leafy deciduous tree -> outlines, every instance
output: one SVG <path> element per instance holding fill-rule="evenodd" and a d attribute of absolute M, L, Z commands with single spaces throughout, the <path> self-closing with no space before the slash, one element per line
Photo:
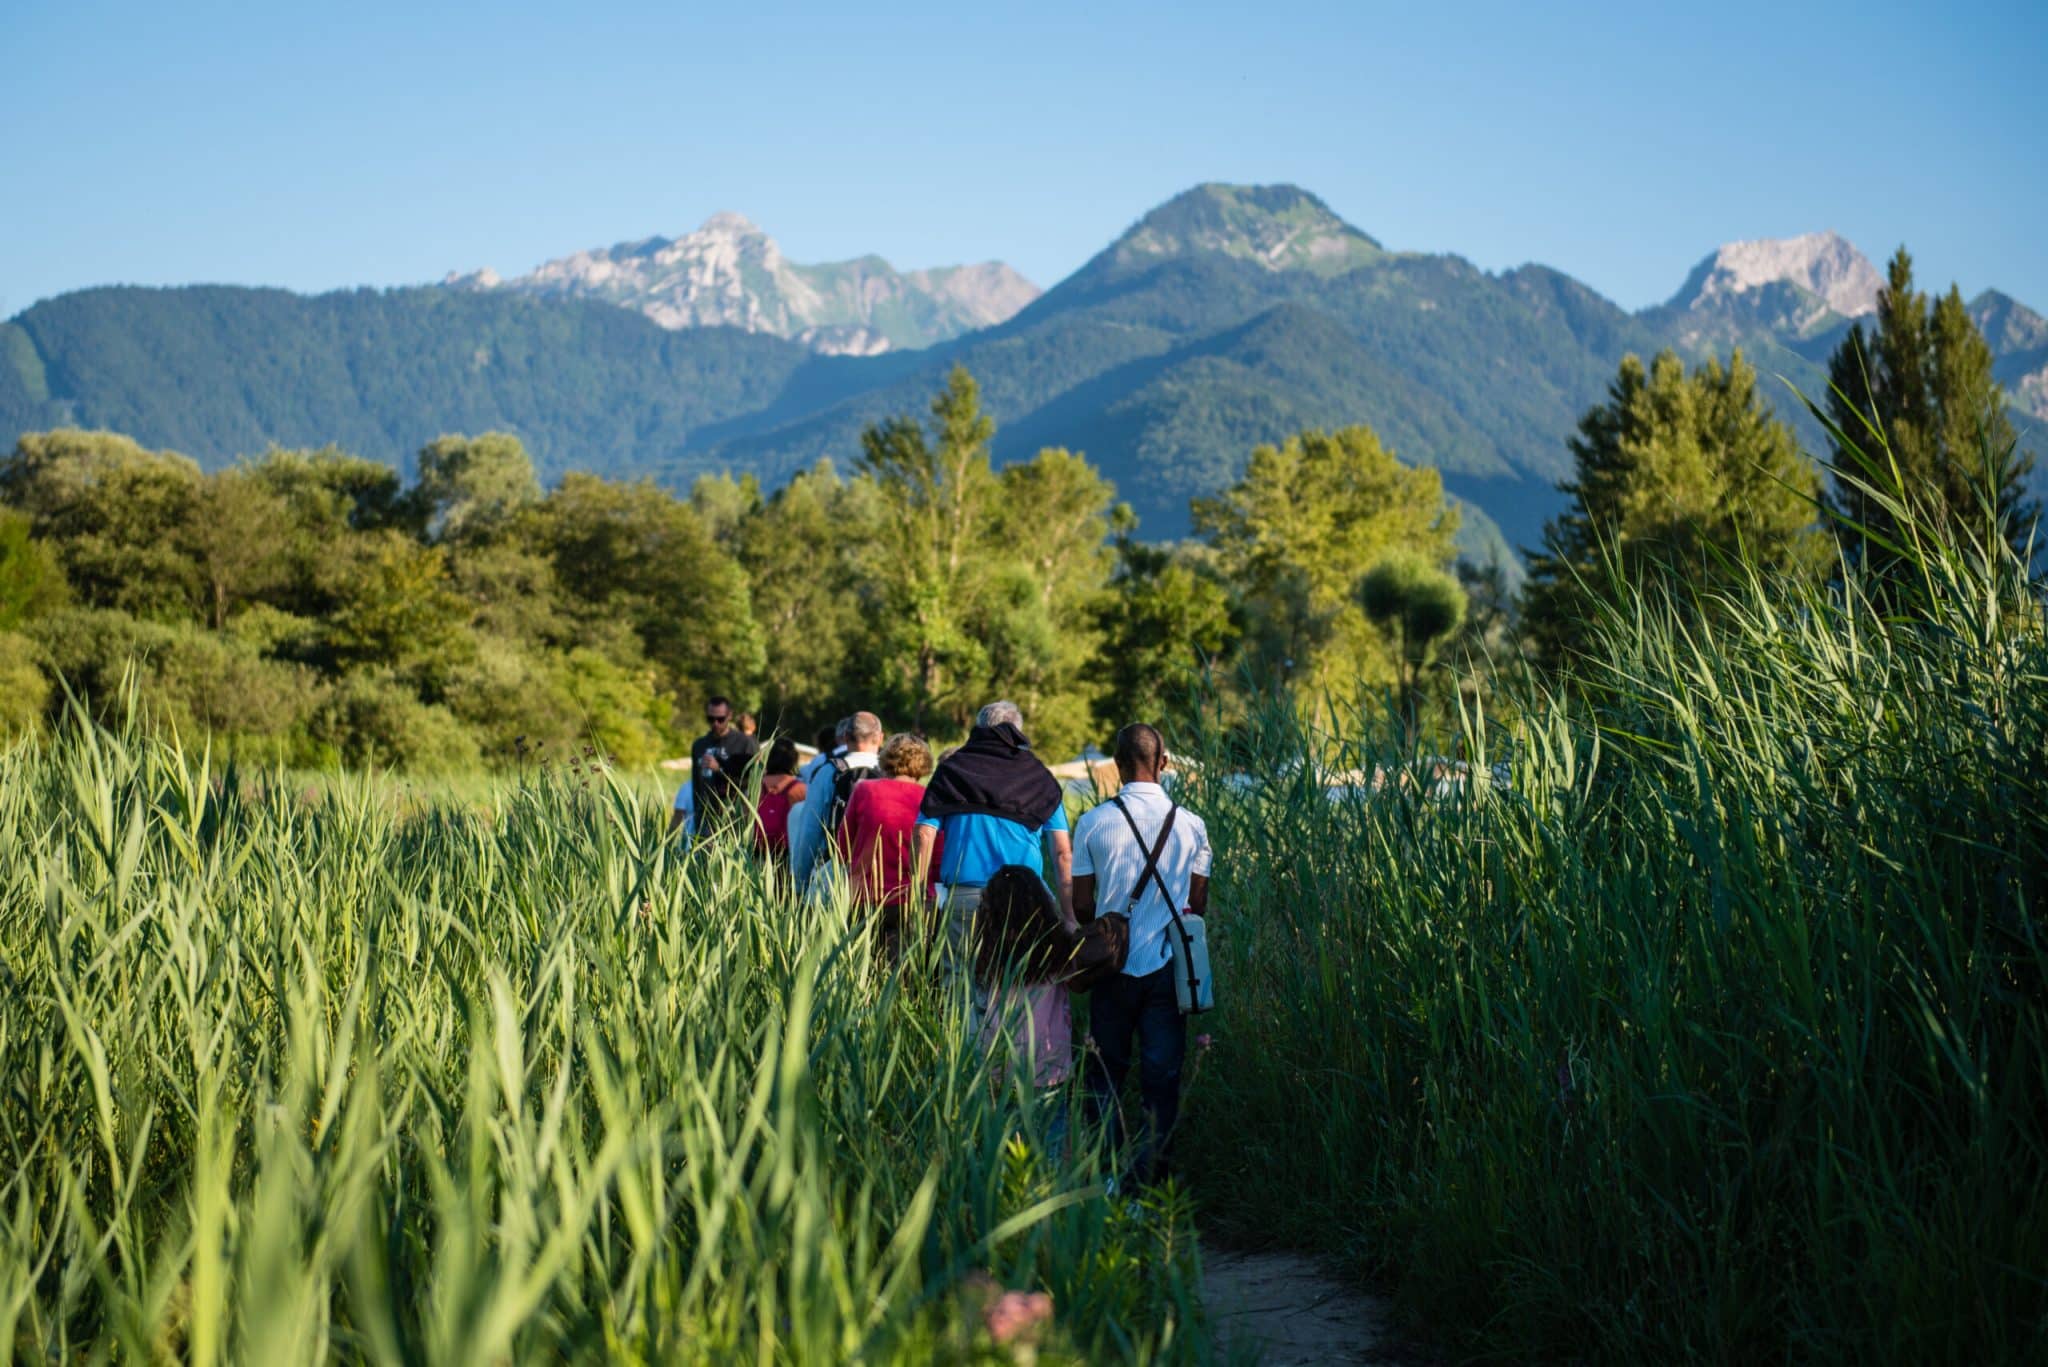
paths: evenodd
<path fill-rule="evenodd" d="M 987 534 L 1000 492 L 987 452 L 995 423 L 980 411 L 977 385 L 965 369 L 956 366 L 932 404 L 932 433 L 908 416 L 890 419 L 864 432 L 860 470 L 876 483 L 882 496 L 871 561 L 878 575 L 878 611 L 871 630 L 880 655 L 918 730 L 938 716 L 958 725 L 975 704 L 962 685 L 986 675 L 986 647 L 964 624 L 988 583 Z"/>
<path fill-rule="evenodd" d="M 0 467 L 0 498 L 29 517 L 33 535 L 54 545 L 73 593 L 85 604 L 117 608 L 153 620 L 178 620 L 197 596 L 196 568 L 180 547 L 180 534 L 190 522 L 201 477 L 196 464 L 180 455 L 150 452 L 121 434 L 62 429 L 21 436 L 12 455 Z"/>
<path fill-rule="evenodd" d="M 758 685 L 764 662 L 763 640 L 753 618 L 746 577 L 736 561 L 719 547 L 697 511 L 649 482 L 621 484 L 572 473 L 532 513 L 531 535 L 553 560 L 556 579 L 589 629 L 602 630 L 610 621 L 629 624 L 659 674 L 661 690 L 676 702 L 692 705 L 708 691 L 748 698 Z"/>
<path fill-rule="evenodd" d="M 1393 661 L 1382 639 L 1357 604 L 1354 590 L 1361 575 L 1393 549 L 1409 549 L 1434 565 L 1450 564 L 1458 516 L 1445 499 L 1438 471 L 1401 465 L 1368 426 L 1353 426 L 1333 432 L 1306 431 L 1279 446 L 1258 446 L 1238 483 L 1214 498 L 1194 501 L 1195 524 L 1215 548 L 1220 570 L 1242 593 L 1250 647 L 1259 666 L 1284 672 L 1306 705 L 1319 707 L 1326 698 L 1349 699 L 1365 683 L 1392 681 Z"/>
<path fill-rule="evenodd" d="M 1367 617 L 1392 637 L 1399 674 L 1401 714 L 1411 735 L 1417 724 L 1417 694 L 1420 678 L 1439 644 L 1457 630 L 1466 617 L 1467 596 L 1457 577 L 1419 554 L 1406 550 L 1393 552 L 1365 574 L 1357 587 L 1358 600 Z"/>
<path fill-rule="evenodd" d="M 875 703 L 868 684 L 873 674 L 868 634 L 876 595 L 866 570 L 880 516 L 878 490 L 870 480 L 842 481 L 828 461 L 821 461 L 743 517 L 737 530 L 738 552 L 750 583 L 754 613 L 767 644 L 761 690 L 768 712 L 763 726 L 802 730 L 802 723 L 830 720 Z"/>
<path fill-rule="evenodd" d="M 485 540 L 502 528 L 519 510 L 538 500 L 541 492 L 531 459 L 516 436 L 501 432 L 490 432 L 477 436 L 443 436 L 422 449 L 418 456 L 418 478 L 413 493 L 427 529 L 439 540 L 458 543 Z"/>
<path fill-rule="evenodd" d="M 192 516 L 180 531 L 179 540 L 194 563 L 202 593 L 203 613 L 213 630 L 224 630 L 231 609 L 269 587 L 283 573 L 286 550 L 281 534 L 288 524 L 286 501 L 248 471 L 230 468 L 204 477 L 192 497 Z"/>
<path fill-rule="evenodd" d="M 1205 673 L 1220 661 L 1239 634 L 1231 614 L 1229 593 L 1190 546 L 1173 549 L 1149 546 L 1128 535 L 1118 538 L 1118 565 L 1098 608 L 1103 688 L 1093 703 L 1099 728 L 1106 734 L 1132 721 L 1162 722 L 1188 701 Z"/>

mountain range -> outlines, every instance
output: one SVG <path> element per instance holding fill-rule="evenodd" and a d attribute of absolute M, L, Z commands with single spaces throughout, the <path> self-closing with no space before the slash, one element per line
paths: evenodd
<path fill-rule="evenodd" d="M 1454 255 L 1390 250 L 1297 187 L 1201 185 L 1159 206 L 1043 295 L 1000 264 L 899 273 L 878 258 L 811 268 L 787 263 L 771 238 L 736 215 L 718 215 L 694 233 L 576 254 L 509 281 L 475 273 L 435 285 L 308 296 L 241 287 L 94 288 L 41 302 L 0 326 L 0 438 L 61 424 L 114 428 L 216 465 L 272 445 L 334 444 L 400 465 L 438 433 L 503 428 L 520 434 L 545 477 L 573 469 L 654 477 L 678 489 L 709 470 L 751 471 L 771 486 L 822 457 L 850 465 L 865 424 L 922 409 L 953 363 L 970 368 L 995 419 L 999 461 L 1054 444 L 1085 452 L 1115 483 L 1153 538 L 1186 534 L 1189 499 L 1228 484 L 1253 446 L 1307 427 L 1369 422 L 1404 460 L 1435 465 L 1468 511 L 1467 552 L 1482 558 L 1537 544 L 1571 466 L 1566 442 L 1584 409 L 1601 400 L 1622 356 L 1673 346 L 1695 358 L 1740 344 L 1759 368 L 1819 395 L 1828 355 L 1852 321 L 1872 312 L 1880 279 L 1872 262 L 1834 233 L 1729 244 L 1706 256 L 1665 304 L 1630 313 L 1566 274 L 1536 264 L 1491 274 Z M 1971 302 L 2031 446 L 2048 412 L 2048 320 L 1991 290 Z M 1820 435 L 1790 391 L 1770 380 L 1766 392 L 1813 449 Z"/>
<path fill-rule="evenodd" d="M 634 309 L 667 329 L 724 325 L 796 340 L 823 354 L 871 355 L 894 349 L 918 349 L 1006 320 L 1041 294 L 1039 288 L 1000 261 L 900 273 L 878 256 L 811 266 L 789 263 L 774 240 L 740 214 L 726 212 L 713 215 L 696 231 L 674 239 L 656 237 L 578 253 L 543 264 L 526 275 L 504 280 L 489 268 L 447 276 L 444 286 L 473 291 L 501 289 L 546 298 L 595 299 Z"/>

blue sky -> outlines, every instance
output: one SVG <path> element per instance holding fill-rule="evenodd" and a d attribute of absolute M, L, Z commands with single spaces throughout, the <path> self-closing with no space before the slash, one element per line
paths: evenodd
<path fill-rule="evenodd" d="M 904 268 L 1000 257 L 1049 286 L 1161 200 L 1201 180 L 1301 183 L 1390 247 L 1460 253 L 1491 270 L 1536 260 L 1566 270 L 1631 308 L 1663 299 L 1717 242 L 1834 227 L 1876 258 L 1907 242 L 1926 282 L 1999 287 L 2048 310 L 2048 4 L 1383 5 L 1375 3 L 899 5 L 186 5 L 0 0 L 0 317 L 50 294 L 97 283 L 224 281 L 315 289 L 422 281 L 485 264 L 510 273 L 579 248 L 690 228 L 720 208 L 748 213 L 801 262 L 878 252 Z"/>

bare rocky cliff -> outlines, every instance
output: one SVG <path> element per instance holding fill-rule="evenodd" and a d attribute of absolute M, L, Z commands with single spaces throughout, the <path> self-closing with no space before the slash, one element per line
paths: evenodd
<path fill-rule="evenodd" d="M 473 290 L 508 290 L 549 297 L 597 299 L 635 309 L 668 329 L 724 325 L 791 338 L 824 353 L 866 355 L 922 347 L 1006 320 L 1040 295 L 1037 287 L 1001 262 L 901 272 L 876 255 L 814 266 L 789 262 L 774 239 L 738 213 L 713 214 L 698 230 L 675 238 L 656 237 L 577 253 L 545 263 L 527 274 L 507 279 L 488 269 L 446 277 L 445 286 Z"/>

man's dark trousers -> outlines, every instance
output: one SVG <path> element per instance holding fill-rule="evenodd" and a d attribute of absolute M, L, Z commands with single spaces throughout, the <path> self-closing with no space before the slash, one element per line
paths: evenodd
<path fill-rule="evenodd" d="M 1144 1129 L 1131 1174 L 1140 1185 L 1162 1181 L 1168 1170 L 1169 1147 L 1178 1110 L 1186 1043 L 1186 1024 L 1178 1006 L 1169 964 L 1142 978 L 1118 974 L 1090 992 L 1091 1049 L 1087 1065 L 1089 1114 L 1098 1124 L 1106 1113 L 1112 1143 L 1120 1148 L 1125 1139 L 1119 1094 L 1131 1062 L 1133 1033 L 1137 1038 Z"/>

